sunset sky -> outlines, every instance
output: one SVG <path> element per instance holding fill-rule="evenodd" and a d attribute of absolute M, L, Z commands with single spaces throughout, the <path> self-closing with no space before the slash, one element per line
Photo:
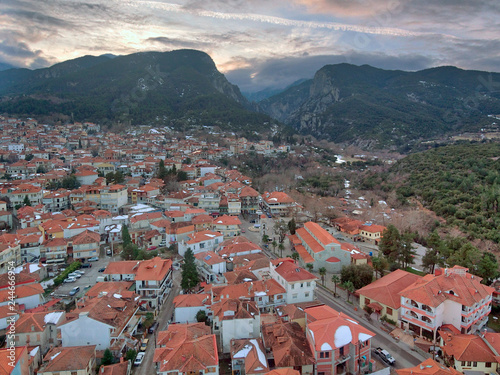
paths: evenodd
<path fill-rule="evenodd" d="M 392 1 L 364 0 L 190 0 L 186 1 L 170 0 L 143 1 L 139 0 L 3 0 L 0 4 L 0 62 L 19 67 L 38 68 L 87 54 L 96 55 L 110 53 L 118 55 L 150 50 L 163 51 L 184 48 L 203 50 L 212 56 L 219 70 L 244 91 L 254 91 L 267 87 L 281 87 L 301 78 L 310 78 L 318 68 L 330 63 L 347 62 L 360 65 L 365 64 L 391 69 L 416 70 L 439 65 L 453 65 L 467 69 L 500 71 L 500 0 L 396 0 Z"/>

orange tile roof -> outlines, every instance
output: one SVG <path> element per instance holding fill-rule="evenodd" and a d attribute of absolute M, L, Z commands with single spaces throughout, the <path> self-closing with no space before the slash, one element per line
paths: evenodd
<path fill-rule="evenodd" d="M 219 264 L 220 263 L 225 262 L 225 260 L 220 256 L 214 252 L 212 251 L 205 251 L 207 252 L 203 252 L 196 254 L 195 253 L 195 258 L 209 265 Z"/>
<path fill-rule="evenodd" d="M 397 369 L 395 370 L 398 375 L 461 375 L 462 373 L 458 371 L 451 367 L 447 367 L 440 363 L 438 363 L 431 358 L 429 358 L 424 361 L 418 365 L 414 367 L 402 369 Z"/>
<path fill-rule="evenodd" d="M 269 372 L 269 366 L 265 355 L 265 351 L 261 338 L 255 339 L 245 339 L 231 340 L 231 346 L 230 350 L 232 359 L 238 358 L 244 360 L 245 374 L 263 374 Z"/>
<path fill-rule="evenodd" d="M 37 295 L 43 295 L 44 291 L 43 287 L 37 283 L 33 283 L 31 284 L 26 284 L 17 286 L 15 290 L 15 294 L 17 299 Z M 5 302 L 9 300 L 9 291 L 5 289 L 0 290 L 0 302 Z"/>
<path fill-rule="evenodd" d="M 426 275 L 400 292 L 401 296 L 409 298 L 432 307 L 436 307 L 448 299 L 466 306 L 471 306 L 487 297 L 494 292 L 494 288 L 481 284 L 481 278 L 465 272 L 463 267 L 456 266 L 451 269 L 446 270 L 446 273 L 438 276 L 434 275 Z M 461 276 L 462 270 L 464 274 Z M 453 291 L 453 294 L 448 292 Z"/>
<path fill-rule="evenodd" d="M 394 309 L 399 309 L 401 305 L 401 298 L 399 294 L 400 292 L 417 281 L 421 279 L 421 276 L 416 275 L 403 270 L 397 270 L 369 284 L 362 288 L 357 290 L 357 295 L 363 295 L 373 301 L 376 301 Z"/>
<path fill-rule="evenodd" d="M 300 375 L 300 372 L 291 368 L 281 368 L 270 371 L 264 375 Z"/>
<path fill-rule="evenodd" d="M 349 343 L 356 345 L 360 342 L 372 338 L 375 334 L 359 324 L 350 317 L 325 305 L 307 308 L 305 311 L 308 319 L 307 329 L 313 333 L 314 342 L 313 347 L 315 351 L 323 351 L 324 345 L 328 345 L 334 349 L 341 347 Z"/>
<path fill-rule="evenodd" d="M 240 219 L 236 216 L 227 215 L 223 215 L 213 220 L 213 224 L 216 225 L 226 225 L 224 226 L 231 225 L 241 225 L 241 223 Z"/>
<path fill-rule="evenodd" d="M 132 295 L 134 293 L 130 290 L 135 283 L 132 281 L 109 281 L 107 282 L 101 282 L 97 283 L 88 290 L 85 295 L 91 298 L 96 297 L 100 295 L 109 295 L 118 294 L 123 296 L 124 298 L 128 296 L 129 299 Z"/>
<path fill-rule="evenodd" d="M 141 261 L 138 268 L 136 272 L 135 280 L 145 280 L 143 281 L 152 280 L 161 281 L 166 277 L 171 270 L 172 266 L 172 259 L 163 259 L 159 257 L 155 257 L 148 260 Z"/>
<path fill-rule="evenodd" d="M 69 371 L 86 370 L 92 358 L 95 360 L 96 354 L 96 345 L 92 345 L 88 346 L 60 347 L 54 347 L 48 351 L 44 358 L 44 362 L 48 362 L 41 367 L 39 372 L 60 372 Z"/>
<path fill-rule="evenodd" d="M 128 375 L 128 368 L 129 362 L 127 361 L 123 361 L 123 362 L 105 366 L 102 366 L 99 370 L 98 375 Z"/>
<path fill-rule="evenodd" d="M 296 231 L 298 237 L 310 247 L 314 253 L 318 253 L 322 251 L 324 251 L 324 246 L 321 245 L 317 240 L 313 238 L 305 228 L 298 228 Z"/>
<path fill-rule="evenodd" d="M 177 295 L 174 299 L 173 303 L 175 308 L 190 307 L 202 307 L 206 305 L 210 304 L 210 294 L 185 294 L 183 295 Z"/>
<path fill-rule="evenodd" d="M 295 249 L 305 264 L 312 263 L 314 263 L 314 258 L 310 255 L 305 247 L 301 245 L 297 245 L 296 244 Z"/>
<path fill-rule="evenodd" d="M 104 272 L 104 274 L 135 274 L 138 267 L 140 263 L 140 261 L 118 261 L 116 262 L 110 262 L 106 268 Z"/>
<path fill-rule="evenodd" d="M 387 228 L 384 226 L 372 224 L 373 225 L 361 225 L 359 229 L 367 232 L 374 233 L 381 233 Z"/>
<path fill-rule="evenodd" d="M 309 232 L 312 235 L 324 246 L 334 243 L 336 244 L 340 244 L 338 240 L 337 240 L 327 231 L 318 224 L 314 222 L 307 222 L 303 225 Z"/>
<path fill-rule="evenodd" d="M 283 192 L 274 192 L 268 193 L 270 192 L 265 192 L 263 195 L 263 199 L 268 203 L 274 204 L 275 203 L 292 203 L 294 202 L 292 198 L 287 194 Z"/>
<path fill-rule="evenodd" d="M 73 237 L 72 238 L 73 245 L 90 244 L 99 244 L 100 240 L 100 236 L 99 233 L 97 233 L 87 230 L 85 230 L 85 231 Z"/>
<path fill-rule="evenodd" d="M 196 232 L 188 236 L 192 239 L 186 242 L 189 244 L 194 244 L 205 241 L 212 240 L 215 238 L 219 237 L 223 237 L 223 235 L 219 232 L 218 232 L 207 230 L 204 231 Z"/>
<path fill-rule="evenodd" d="M 0 374 L 4 375 L 10 375 L 15 368 L 11 364 L 11 359 L 9 358 L 10 354 L 10 348 L 4 348 L 0 350 Z M 17 364 L 19 360 L 23 357 L 27 356 L 27 350 L 28 350 L 27 346 L 22 346 L 18 347 L 15 347 L 15 363 Z M 22 365 L 20 368 L 23 369 Z"/>
<path fill-rule="evenodd" d="M 445 332 L 440 332 L 440 334 L 443 339 L 444 343 L 442 347 L 443 353 L 448 356 L 453 356 L 458 361 L 492 362 L 498 362 L 495 354 L 488 345 L 488 344 L 483 337 L 474 335 L 462 334 L 455 335 Z M 498 333 L 493 336 L 490 335 L 490 340 L 495 341 L 495 340 L 500 340 L 500 334 Z"/>
<path fill-rule="evenodd" d="M 287 258 L 283 258 L 272 261 L 276 266 L 275 271 L 288 282 L 294 282 L 315 280 L 318 279 L 317 277 L 303 268 L 297 265 L 293 259 Z"/>

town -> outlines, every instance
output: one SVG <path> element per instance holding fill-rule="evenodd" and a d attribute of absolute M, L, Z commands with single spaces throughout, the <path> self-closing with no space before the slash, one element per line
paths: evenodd
<path fill-rule="evenodd" d="M 358 374 L 441 375 L 495 373 L 500 365 L 500 334 L 486 327 L 499 290 L 484 284 L 476 270 L 457 265 L 446 267 L 432 266 L 432 272 L 423 272 L 423 253 L 414 252 L 406 245 L 399 269 L 389 270 L 383 247 L 394 227 L 362 218 L 352 209 L 349 215 L 322 215 L 293 197 L 284 185 L 271 189 L 256 189 L 250 176 L 220 160 L 250 152 L 276 159 L 294 152 L 290 144 L 268 140 L 253 141 L 207 129 L 207 137 L 177 134 L 169 128 L 136 127 L 120 133 L 105 131 L 96 123 L 41 124 L 37 120 L 0 117 L 0 327 L 3 337 L 0 361 L 0 374 L 83 375 L 175 374 L 196 375 L 331 375 Z"/>

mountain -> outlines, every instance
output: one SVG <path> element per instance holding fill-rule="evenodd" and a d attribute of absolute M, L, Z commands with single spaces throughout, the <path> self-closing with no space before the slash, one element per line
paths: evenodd
<path fill-rule="evenodd" d="M 4 63 L 0 62 L 0 71 L 2 71 L 15 68 L 13 65 L 6 63 Z"/>
<path fill-rule="evenodd" d="M 452 67 L 442 67 L 413 72 L 383 70 L 366 65 L 358 66 L 345 64 L 328 65 L 320 69 L 313 78 L 258 103 L 259 110 L 278 120 L 290 125 L 304 134 L 311 134 L 319 138 L 325 138 L 337 142 L 353 143 L 366 148 L 396 148 L 402 150 L 410 148 L 421 141 L 466 131 L 475 131 L 492 124 L 487 115 L 500 114 L 500 74 L 477 71 L 467 71 Z"/>
<path fill-rule="evenodd" d="M 269 127 L 270 116 L 250 111 L 251 105 L 242 95 L 237 86 L 232 85 L 217 69 L 211 58 L 205 53 L 193 50 L 178 50 L 169 52 L 147 52 L 115 57 L 104 55 L 98 57 L 87 56 L 57 64 L 49 68 L 35 70 L 17 69 L 0 72 L 0 112 L 16 114 L 46 115 L 59 113 L 73 116 L 75 120 L 108 121 L 120 121 L 135 124 L 159 123 L 168 125 L 181 126 L 188 124 L 215 125 L 229 129 L 263 130 Z"/>
<path fill-rule="evenodd" d="M 280 93 L 287 90 L 292 87 L 297 86 L 308 79 L 301 79 L 296 81 L 284 88 L 275 88 L 269 87 L 259 91 L 255 92 L 243 92 L 242 94 L 250 101 L 258 103 L 263 100 L 279 94 Z"/>

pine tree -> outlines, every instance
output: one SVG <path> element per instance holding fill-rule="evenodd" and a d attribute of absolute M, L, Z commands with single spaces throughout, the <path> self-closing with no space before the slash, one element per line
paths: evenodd
<path fill-rule="evenodd" d="M 106 366 L 114 363 L 114 359 L 113 355 L 109 348 L 107 348 L 104 353 L 101 361 L 101 365 Z"/>
<path fill-rule="evenodd" d="M 199 282 L 199 277 L 195 262 L 193 251 L 189 247 L 184 255 L 184 262 L 182 266 L 182 274 L 181 287 L 185 290 L 190 290 L 194 288 Z"/>
<path fill-rule="evenodd" d="M 294 218 L 292 218 L 288 223 L 288 227 L 291 235 L 294 235 L 296 230 L 296 223 Z"/>
<path fill-rule="evenodd" d="M 27 194 L 24 199 L 23 204 L 25 206 L 31 206 L 31 202 Z"/>
<path fill-rule="evenodd" d="M 400 251 L 401 243 L 401 236 L 397 228 L 393 225 L 389 225 L 382 233 L 383 236 L 379 244 L 379 250 L 387 259 L 391 264 L 396 262 L 398 260 Z"/>
<path fill-rule="evenodd" d="M 123 225 L 122 228 L 122 235 L 123 247 L 124 249 L 127 245 L 132 243 L 131 238 L 128 229 L 129 228 L 125 225 Z"/>

